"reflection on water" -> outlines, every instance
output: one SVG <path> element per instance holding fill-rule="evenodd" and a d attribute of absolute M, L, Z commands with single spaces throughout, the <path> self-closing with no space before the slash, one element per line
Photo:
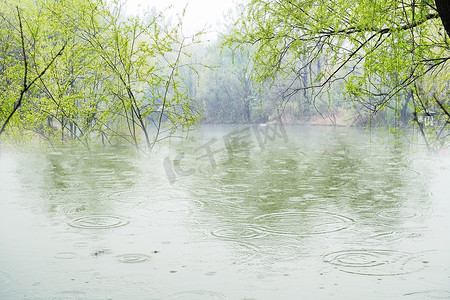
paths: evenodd
<path fill-rule="evenodd" d="M 137 157 L 133 152 L 122 148 L 103 149 L 91 154 L 73 150 L 45 153 L 16 153 L 5 151 L 0 155 L 0 299 L 331 299 L 419 299 L 450 298 L 450 204 L 449 197 L 450 159 L 445 157 L 429 157 L 416 148 L 398 152 L 375 136 L 350 129 L 290 127 L 282 134 L 262 128 L 203 127 L 193 140 L 161 148 L 150 156 Z"/>

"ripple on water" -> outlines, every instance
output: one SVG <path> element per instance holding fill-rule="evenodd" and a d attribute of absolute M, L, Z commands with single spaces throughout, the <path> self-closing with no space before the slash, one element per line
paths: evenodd
<path fill-rule="evenodd" d="M 422 291 L 412 292 L 404 294 L 404 296 L 408 296 L 408 299 L 412 298 L 421 299 L 450 299 L 450 291 L 440 290 L 430 290 L 426 291 Z"/>
<path fill-rule="evenodd" d="M 229 167 L 227 168 L 226 168 L 225 172 L 228 173 L 235 174 L 233 173 L 238 173 L 247 174 L 248 170 L 248 168 L 242 167 Z"/>
<path fill-rule="evenodd" d="M 211 266 L 211 262 L 214 262 L 214 265 L 221 266 L 237 265 L 246 263 L 254 259 L 257 253 L 259 253 L 260 249 L 247 241 L 223 240 L 214 239 L 212 240 L 206 240 L 187 243 L 183 253 L 186 257 L 186 263 L 198 266 L 205 264 L 209 269 Z"/>
<path fill-rule="evenodd" d="M 192 300 L 213 299 L 226 299 L 226 297 L 222 294 L 211 291 L 201 290 L 193 290 L 191 291 L 186 291 L 173 294 L 166 297 L 164 299 L 184 299 L 188 300 L 192 299 Z"/>
<path fill-rule="evenodd" d="M 140 201 L 149 200 L 153 193 L 149 190 L 128 190 L 124 191 L 117 191 L 110 193 L 107 197 L 112 200 L 116 200 L 125 202 L 133 202 L 129 200 L 136 200 Z"/>
<path fill-rule="evenodd" d="M 8 289 L 9 284 L 12 280 L 11 276 L 7 273 L 0 271 L 0 291 L 4 291 Z"/>
<path fill-rule="evenodd" d="M 420 178 L 421 175 L 422 177 L 422 173 L 420 171 L 413 168 L 404 168 L 397 171 L 402 174 L 400 175 L 404 177 L 410 177 L 408 178 L 415 179 Z"/>
<path fill-rule="evenodd" d="M 79 291 L 73 290 L 75 291 L 64 291 L 56 293 L 51 299 L 58 300 L 71 300 L 86 299 L 87 296 L 85 292 Z"/>
<path fill-rule="evenodd" d="M 326 212 L 316 211 L 299 211 L 297 212 L 287 212 L 267 214 L 256 217 L 254 220 L 261 224 L 260 229 L 266 232 L 275 234 L 295 236 L 306 236 L 329 233 L 343 230 L 349 227 L 354 221 L 347 217 L 340 215 Z"/>
<path fill-rule="evenodd" d="M 411 219 L 419 216 L 419 214 L 415 211 L 411 209 L 397 208 L 393 208 L 395 209 L 389 209 L 381 210 L 377 215 L 380 217 L 387 219 Z"/>
<path fill-rule="evenodd" d="M 146 190 L 129 190 L 125 191 L 115 191 L 106 196 L 111 200 L 117 202 L 119 202 L 129 207 L 134 208 L 138 207 L 143 206 L 149 203 L 151 198 L 152 193 L 150 191 Z"/>
<path fill-rule="evenodd" d="M 86 229 L 107 229 L 119 227 L 129 224 L 129 222 L 118 216 L 108 215 L 92 215 L 86 216 L 81 217 L 71 220 L 68 224 L 73 227 L 77 228 Z"/>
<path fill-rule="evenodd" d="M 127 254 L 118 255 L 116 258 L 119 262 L 126 263 L 142 263 L 148 261 L 150 258 L 151 257 L 145 254 L 135 253 L 129 253 Z"/>
<path fill-rule="evenodd" d="M 312 191 L 316 188 L 313 185 L 309 184 L 301 184 L 297 186 L 296 189 L 300 191 Z"/>
<path fill-rule="evenodd" d="M 72 259 L 79 255 L 78 254 L 73 252 L 59 252 L 54 255 L 54 258 L 59 259 Z"/>
<path fill-rule="evenodd" d="M 416 254 L 416 256 L 409 253 L 401 252 L 390 250 L 365 250 L 350 250 L 334 252 L 326 255 L 324 258 L 324 262 L 334 265 L 341 271 L 354 274 L 374 276 L 390 276 L 408 274 L 419 270 L 423 267 L 422 262 Z"/>
<path fill-rule="evenodd" d="M 168 288 L 165 284 L 161 285 L 155 282 L 152 276 L 147 273 L 132 272 L 132 275 L 125 272 L 115 272 L 106 277 L 101 277 L 101 284 L 98 285 L 97 294 L 99 295 L 103 295 L 103 298 L 84 298 L 87 299 L 132 299 L 130 300 L 139 299 L 162 299 L 158 297 L 154 294 L 158 294 L 162 291 Z M 110 298 L 106 297 L 109 295 Z"/>
<path fill-rule="evenodd" d="M 211 192 L 216 192 L 215 190 L 211 191 L 213 190 L 211 188 L 207 188 L 203 187 L 201 188 L 193 188 L 190 192 L 191 195 L 195 197 L 207 197 Z"/>
<path fill-rule="evenodd" d="M 378 234 L 377 234 L 369 236 L 370 237 L 365 238 L 363 242 L 366 244 L 369 242 L 375 245 L 379 245 L 381 243 L 388 243 L 397 242 L 401 240 L 413 238 L 417 238 L 422 236 L 422 234 L 414 232 L 383 232 Z"/>
<path fill-rule="evenodd" d="M 241 193 L 247 193 L 251 189 L 250 185 L 246 184 L 224 184 L 226 185 L 222 185 L 218 190 L 219 192 L 226 193 L 234 193 L 232 194 Z"/>
<path fill-rule="evenodd" d="M 235 240 L 239 241 L 243 239 L 253 239 L 260 238 L 268 234 L 256 228 L 251 224 L 235 224 L 233 225 L 228 225 L 212 230 L 211 234 L 216 237 L 229 240 Z"/>
<path fill-rule="evenodd" d="M 223 196 L 218 196 L 214 199 L 210 199 L 207 203 L 210 207 L 211 206 L 223 205 L 228 207 L 239 206 L 247 199 L 244 195 L 235 195 L 237 196 L 229 195 L 221 195 Z"/>
<path fill-rule="evenodd" d="M 281 262 L 297 260 L 301 257 L 305 255 L 305 248 L 303 245 L 299 244 L 298 240 L 286 240 L 286 237 L 283 237 L 283 240 L 270 239 L 268 243 L 262 243 L 259 247 L 261 255 L 259 256 L 262 260 L 261 266 L 269 266 L 273 265 L 273 261 Z"/>
<path fill-rule="evenodd" d="M 158 202 L 158 203 L 147 207 L 141 212 L 144 214 L 150 214 L 152 217 L 156 212 L 160 215 L 167 215 L 168 218 L 183 218 L 181 219 L 187 218 L 192 215 L 202 210 L 205 205 L 202 201 L 194 199 L 187 199 L 181 198 L 181 199 L 162 202 Z"/>
<path fill-rule="evenodd" d="M 295 202 L 302 202 L 306 200 L 302 197 L 294 196 L 293 197 L 289 197 L 289 200 Z"/>
<path fill-rule="evenodd" d="M 116 173 L 115 170 L 107 168 L 93 168 L 88 171 L 92 174 L 92 175 L 102 177 L 104 176 L 109 178 L 108 176 Z"/>

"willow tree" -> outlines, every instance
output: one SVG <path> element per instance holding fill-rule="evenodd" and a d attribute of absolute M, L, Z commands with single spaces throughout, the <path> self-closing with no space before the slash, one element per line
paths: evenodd
<path fill-rule="evenodd" d="M 306 89 L 313 90 L 316 95 L 335 84 L 345 87 L 347 97 L 372 114 L 391 106 L 397 114 L 407 103 L 408 99 L 412 98 L 416 122 L 421 122 L 420 115 L 427 115 L 437 109 L 444 118 L 443 123 L 445 127 L 450 117 L 448 97 L 450 90 L 445 83 L 441 89 L 433 88 L 426 90 L 423 83 L 432 80 L 438 75 L 440 81 L 447 82 L 447 74 L 441 74 L 450 60 L 448 2 L 441 0 L 392 0 L 386 1 L 364 0 L 335 0 L 331 1 L 295 0 L 252 0 L 243 9 L 242 13 L 236 24 L 236 29 L 226 42 L 231 45 L 254 44 L 258 49 L 254 58 L 258 71 L 258 79 L 262 81 L 279 76 L 289 77 L 294 81 L 299 81 L 303 70 L 315 69 L 314 79 L 308 86 L 288 85 L 289 93 L 293 94 Z M 319 68 L 315 67 L 317 62 L 321 62 Z"/>

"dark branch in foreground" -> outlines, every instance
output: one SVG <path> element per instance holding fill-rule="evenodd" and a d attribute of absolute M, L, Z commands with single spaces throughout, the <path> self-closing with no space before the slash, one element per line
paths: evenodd
<path fill-rule="evenodd" d="M 21 91 L 18 99 L 15 103 L 13 109 L 3 124 L 0 130 L 0 138 L 4 131 L 6 127 L 10 121 L 13 116 L 22 104 L 25 93 L 33 86 L 35 82 L 41 78 L 48 70 L 55 61 L 63 52 L 68 42 L 65 42 L 61 49 L 58 52 L 51 60 L 47 65 L 32 81 L 28 83 L 28 62 L 26 54 L 25 45 L 25 39 L 23 30 L 22 19 L 20 11 L 18 7 L 16 7 L 17 9 L 19 24 L 21 43 L 22 52 L 24 63 L 24 70 L 23 87 Z"/>

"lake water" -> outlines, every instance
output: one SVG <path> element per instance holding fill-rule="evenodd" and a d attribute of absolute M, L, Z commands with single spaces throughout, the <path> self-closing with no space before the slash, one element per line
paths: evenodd
<path fill-rule="evenodd" d="M 66 149 L 60 151 L 15 153 L 4 148 L 0 156 L 0 299 L 443 299 L 450 299 L 450 156 L 429 156 L 418 147 L 405 146 L 395 151 L 388 138 L 352 129 L 292 127 L 283 128 L 272 126 L 233 127 L 221 126 L 200 128 L 189 142 L 177 143 L 157 150 L 150 156 L 137 156 L 131 151 L 121 148 L 100 149 L 91 153 Z"/>

